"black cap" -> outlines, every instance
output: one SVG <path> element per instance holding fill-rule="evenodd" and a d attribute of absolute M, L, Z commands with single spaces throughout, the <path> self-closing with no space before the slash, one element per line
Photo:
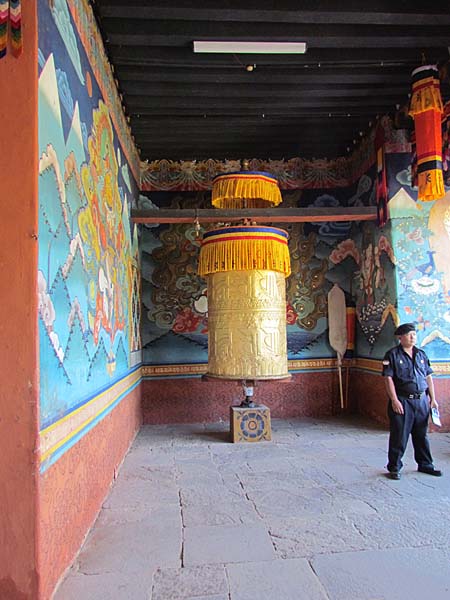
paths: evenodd
<path fill-rule="evenodd" d="M 415 325 L 412 323 L 404 323 L 397 327 L 395 331 L 394 330 L 394 335 L 399 336 L 401 336 L 411 332 L 412 331 L 416 331 Z"/>

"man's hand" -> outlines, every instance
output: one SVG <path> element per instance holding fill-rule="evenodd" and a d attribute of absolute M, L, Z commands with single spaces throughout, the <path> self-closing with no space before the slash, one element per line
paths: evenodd
<path fill-rule="evenodd" d="M 394 413 L 398 414 L 403 415 L 404 413 L 403 405 L 401 403 L 398 399 L 394 399 L 396 400 L 391 400 L 392 410 L 393 408 Z"/>
<path fill-rule="evenodd" d="M 430 400 L 430 407 L 433 408 L 438 409 L 439 407 L 437 401 L 433 398 L 434 399 Z"/>

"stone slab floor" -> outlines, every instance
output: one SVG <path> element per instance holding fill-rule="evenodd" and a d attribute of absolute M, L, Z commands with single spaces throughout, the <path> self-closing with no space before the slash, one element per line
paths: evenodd
<path fill-rule="evenodd" d="M 275 420 L 272 424 L 273 442 L 230 444 L 227 423 L 199 425 L 144 426 L 132 446 L 94 526 L 69 573 L 54 595 L 54 600 L 398 600 L 450 600 L 450 434 L 434 433 L 430 437 L 436 466 L 445 470 L 442 479 L 418 473 L 409 446 L 401 481 L 391 481 L 384 474 L 388 433 L 369 422 L 354 418 Z"/>

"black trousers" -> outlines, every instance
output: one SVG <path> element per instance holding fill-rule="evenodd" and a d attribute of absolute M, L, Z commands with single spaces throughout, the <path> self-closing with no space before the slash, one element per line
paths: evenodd
<path fill-rule="evenodd" d="M 390 431 L 387 469 L 391 472 L 400 471 L 403 465 L 402 458 L 406 449 L 409 437 L 411 435 L 414 451 L 414 458 L 418 465 L 422 467 L 433 467 L 433 461 L 427 434 L 429 414 L 430 409 L 428 397 L 424 392 L 420 399 L 410 399 L 399 396 L 397 397 L 402 404 L 404 411 L 403 415 L 398 414 L 393 411 L 390 400 L 388 403 L 388 414 L 390 422 Z"/>

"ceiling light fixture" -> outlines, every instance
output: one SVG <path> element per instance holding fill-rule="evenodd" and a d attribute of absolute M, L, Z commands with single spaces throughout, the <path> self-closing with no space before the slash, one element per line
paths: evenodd
<path fill-rule="evenodd" d="M 193 41 L 193 49 L 195 53 L 225 53 L 266 54 L 304 54 L 306 51 L 306 42 L 254 42 L 232 41 Z"/>

